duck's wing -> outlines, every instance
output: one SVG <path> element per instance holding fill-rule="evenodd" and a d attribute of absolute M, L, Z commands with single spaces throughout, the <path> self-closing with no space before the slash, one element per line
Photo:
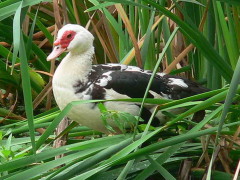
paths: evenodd
<path fill-rule="evenodd" d="M 210 89 L 206 88 L 195 82 L 179 76 L 165 74 L 163 77 L 165 80 L 168 86 L 171 90 L 171 99 L 180 99 L 195 95 L 210 91 Z"/>
<path fill-rule="evenodd" d="M 96 91 L 104 93 L 107 95 L 108 91 L 111 90 L 111 95 L 114 96 L 114 91 L 116 94 L 116 98 L 119 98 L 118 94 L 124 95 L 130 98 L 141 98 L 143 97 L 150 79 L 152 73 L 149 71 L 145 71 L 137 67 L 133 66 L 129 66 L 117 64 L 106 64 L 102 65 L 97 65 L 93 66 L 93 71 L 91 76 L 94 81 Z M 176 76 L 166 75 L 161 73 L 157 73 L 153 80 L 152 84 L 147 97 L 150 98 L 182 99 L 183 98 L 208 91 L 207 89 L 200 86 L 196 83 L 180 77 Z"/>
<path fill-rule="evenodd" d="M 110 92 L 116 92 L 116 94 L 120 94 L 128 96 L 130 98 L 141 98 L 143 97 L 147 87 L 149 81 L 152 74 L 137 67 L 131 66 L 106 64 L 108 65 L 105 65 L 97 66 L 102 68 L 104 72 L 99 78 L 96 84 L 102 87 L 107 90 L 113 90 Z M 169 91 L 167 86 L 165 82 L 160 76 L 156 76 L 154 79 L 148 95 L 149 98 L 154 98 L 154 95 L 159 94 L 157 95 L 162 95 L 162 93 L 166 94 Z"/>

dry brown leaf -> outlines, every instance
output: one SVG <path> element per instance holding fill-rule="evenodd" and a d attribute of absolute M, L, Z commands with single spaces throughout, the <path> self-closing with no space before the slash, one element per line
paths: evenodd
<path fill-rule="evenodd" d="M 35 40 L 45 38 L 45 36 L 43 32 L 41 31 L 38 32 L 33 35 L 33 39 Z M 47 29 L 50 33 L 54 32 L 55 28 L 55 25 L 51 25 L 53 26 L 47 27 Z"/>
<path fill-rule="evenodd" d="M 58 4 L 58 0 L 53 0 L 53 4 L 54 14 L 55 22 L 58 30 L 59 29 L 62 27 L 60 12 L 61 14 L 60 9 Z"/>
<path fill-rule="evenodd" d="M 195 47 L 193 44 L 190 44 L 187 48 L 183 50 L 173 62 L 167 67 L 166 68 L 163 72 L 168 74 L 169 73 L 173 70 L 171 69 L 174 69 L 179 62 Z"/>
<path fill-rule="evenodd" d="M 94 19 L 93 21 L 93 14 L 91 17 L 90 13 L 88 13 L 89 19 L 89 23 L 90 21 L 93 27 L 94 31 L 96 34 L 104 50 L 104 51 L 108 57 L 110 61 L 114 63 L 118 62 L 117 58 L 118 57 L 114 56 L 113 50 L 111 49 L 112 47 L 109 41 L 109 37 L 107 36 L 106 31 L 105 31 L 101 28 L 99 27 L 99 23 L 97 28 L 96 24 Z M 100 19 L 102 19 L 101 17 Z"/>
<path fill-rule="evenodd" d="M 130 63 L 134 57 L 135 55 L 135 50 L 134 48 L 130 50 L 128 55 L 124 61 L 123 64 L 130 64 Z M 162 15 L 161 17 L 155 19 L 155 22 L 151 28 L 151 31 L 154 31 L 155 29 L 165 16 L 166 15 Z M 138 47 L 141 48 L 144 42 L 146 35 L 142 35 L 144 36 L 138 41 Z M 168 9 L 171 10 L 176 6 L 173 5 Z"/>
<path fill-rule="evenodd" d="M 115 6 L 125 25 L 125 29 L 126 28 L 133 43 L 133 44 L 135 51 L 135 55 L 137 63 L 140 68 L 143 68 L 141 57 L 141 55 L 137 40 L 134 34 L 134 32 L 132 28 L 131 24 L 128 18 L 126 13 L 123 8 L 121 4 L 115 4 Z"/>
<path fill-rule="evenodd" d="M 235 132 L 231 142 L 230 143 L 228 148 L 230 151 L 233 147 L 233 142 L 234 144 L 235 140 L 236 142 L 240 134 L 240 126 L 239 126 L 236 132 Z"/>
<path fill-rule="evenodd" d="M 63 16 L 64 23 L 67 24 L 70 22 L 68 16 L 67 9 L 68 9 L 66 5 L 65 0 L 60 0 L 61 2 L 62 9 L 61 9 Z"/>
<path fill-rule="evenodd" d="M 183 50 L 171 64 L 167 67 L 166 68 L 164 71 L 164 73 L 168 73 L 167 74 L 171 72 L 176 66 L 178 63 L 182 61 L 185 56 L 187 56 L 187 55 L 195 46 L 192 44 L 191 43 L 188 47 Z M 210 0 L 208 0 L 206 9 L 205 10 L 199 26 L 199 30 L 202 31 L 205 23 L 206 21 L 208 11 Z M 179 40 L 178 42 L 175 44 L 179 44 Z"/>
<path fill-rule="evenodd" d="M 50 81 L 38 95 L 34 100 L 33 103 L 33 109 L 37 108 L 37 107 L 42 101 L 50 92 L 52 89 L 52 82 Z"/>
<path fill-rule="evenodd" d="M 73 8 L 74 12 L 74 16 L 77 22 L 77 24 L 81 24 L 81 23 L 78 12 L 76 4 L 76 0 L 72 0 Z"/>
<path fill-rule="evenodd" d="M 240 170 L 240 161 L 239 159 L 238 165 L 235 172 L 233 180 L 238 180 L 238 178 Z"/>
<path fill-rule="evenodd" d="M 0 42 L 0 46 L 1 45 L 5 47 L 10 47 L 11 45 L 5 42 Z"/>

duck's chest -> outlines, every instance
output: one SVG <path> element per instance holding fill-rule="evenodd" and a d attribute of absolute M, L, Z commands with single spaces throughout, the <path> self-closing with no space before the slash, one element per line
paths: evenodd
<path fill-rule="evenodd" d="M 61 110 L 69 103 L 73 101 L 77 100 L 77 95 L 76 97 L 73 87 L 73 83 L 75 83 L 71 80 L 68 80 L 64 78 L 60 80 L 61 79 L 57 77 L 59 76 L 54 76 L 53 81 L 53 91 L 56 102 Z M 62 82 L 65 81 L 65 83 Z"/>
<path fill-rule="evenodd" d="M 85 99 L 90 99 L 87 97 L 89 97 L 87 93 L 83 92 L 78 94 L 76 86 L 79 88 L 84 84 L 86 84 L 88 80 L 87 71 L 81 71 L 79 68 L 74 70 L 73 65 L 69 68 L 68 64 L 61 63 L 59 67 L 56 70 L 54 75 L 52 84 L 53 86 L 53 91 L 56 102 L 61 110 L 62 109 L 70 102 Z"/>

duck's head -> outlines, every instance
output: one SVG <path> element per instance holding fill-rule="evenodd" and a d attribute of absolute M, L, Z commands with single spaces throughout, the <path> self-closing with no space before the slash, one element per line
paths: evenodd
<path fill-rule="evenodd" d="M 56 42 L 55 40 L 54 45 L 55 46 L 52 51 L 47 58 L 48 61 L 55 59 L 60 56 L 63 52 L 69 52 L 76 53 L 80 54 L 86 51 L 90 48 L 92 48 L 93 44 L 94 37 L 93 36 L 88 30 L 83 27 L 79 25 L 73 24 L 68 24 L 64 26 L 58 31 Z"/>

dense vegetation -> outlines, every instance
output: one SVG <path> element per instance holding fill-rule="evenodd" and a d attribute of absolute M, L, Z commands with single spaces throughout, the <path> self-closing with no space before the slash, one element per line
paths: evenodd
<path fill-rule="evenodd" d="M 239 83 L 240 77 L 240 4 L 239 0 L 111 0 L 104 1 L 92 0 L 60 0 L 59 5 L 57 0 L 1 0 L 0 5 L 0 157 L 0 179 L 88 179 L 144 179 L 148 178 L 157 179 L 204 179 L 237 179 L 239 171 L 240 143 L 239 139 L 240 127 Z M 139 100 L 157 105 L 155 112 L 161 111 L 169 117 L 169 121 L 160 127 L 151 127 L 152 116 L 148 124 L 138 125 L 142 132 L 127 133 L 120 135 L 109 136 L 72 123 L 58 136 L 53 133 L 60 122 L 75 104 L 88 102 L 72 102 L 61 113 L 54 102 L 51 90 L 51 78 L 58 61 L 50 63 L 45 60 L 51 50 L 53 41 L 59 28 L 65 23 L 75 23 L 87 27 L 95 36 L 96 55 L 94 63 L 116 62 L 135 65 L 151 70 L 180 75 L 194 80 L 211 89 L 210 92 L 175 101 L 143 99 Z M 187 110 L 178 116 L 166 112 L 166 110 L 183 107 Z M 207 111 L 205 117 L 198 123 L 194 122 L 196 113 L 201 110 Z M 64 136 L 62 147 L 54 148 L 53 141 L 60 136 Z M 115 112 L 120 118 L 125 117 L 124 112 Z M 62 158 L 58 157 L 63 154 Z"/>

